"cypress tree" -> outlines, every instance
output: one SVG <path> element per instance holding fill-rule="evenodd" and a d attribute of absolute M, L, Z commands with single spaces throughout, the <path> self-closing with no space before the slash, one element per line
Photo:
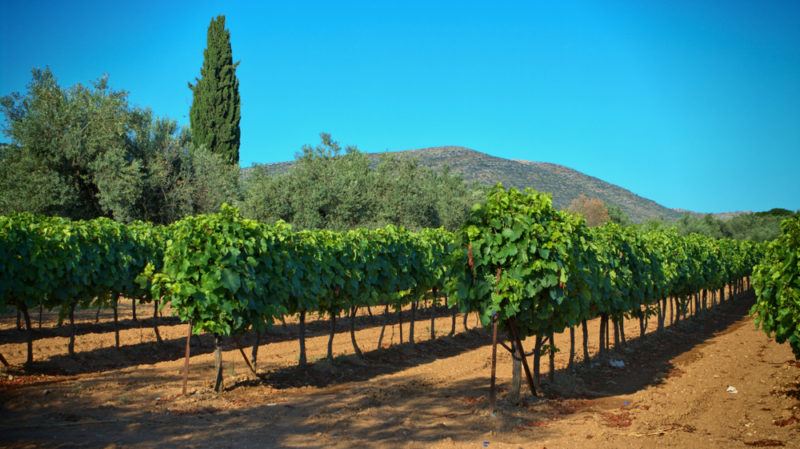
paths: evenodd
<path fill-rule="evenodd" d="M 190 111 L 190 123 L 193 141 L 196 146 L 204 146 L 210 151 L 220 156 L 231 164 L 238 164 L 240 140 L 240 106 L 239 83 L 235 73 L 238 63 L 233 62 L 229 31 L 225 27 L 225 16 L 221 15 L 211 20 L 207 35 L 207 46 L 204 52 L 204 60 L 201 70 L 201 75 L 190 88 L 193 92 L 193 101 Z"/>

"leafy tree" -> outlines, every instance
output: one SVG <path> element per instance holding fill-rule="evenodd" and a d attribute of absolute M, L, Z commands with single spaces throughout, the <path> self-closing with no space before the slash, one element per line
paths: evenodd
<path fill-rule="evenodd" d="M 376 169 L 375 178 L 375 189 L 376 221 L 381 224 L 393 224 L 410 228 L 433 227 L 439 226 L 440 221 L 437 209 L 436 186 L 430 183 L 430 174 L 423 171 L 417 160 L 408 158 L 399 158 L 391 156 L 383 156 Z"/>
<path fill-rule="evenodd" d="M 238 166 L 230 164 L 219 155 L 200 147 L 192 152 L 189 171 L 189 189 L 194 213 L 210 213 L 218 211 L 223 203 L 230 203 L 239 201 L 239 178 L 240 172 Z"/>
<path fill-rule="evenodd" d="M 3 152 L 4 163 L 7 158 L 10 167 L 3 169 L 3 184 L 14 183 L 21 186 L 3 191 L 1 204 L 10 209 L 63 215 L 74 218 L 89 218 L 106 215 L 109 207 L 130 198 L 130 192 L 111 192 L 104 179 L 117 174 L 128 178 L 139 169 L 136 162 L 121 156 L 125 149 L 127 135 L 131 131 L 128 125 L 129 110 L 125 92 L 112 90 L 108 85 L 107 78 L 102 78 L 89 87 L 78 84 L 69 89 L 62 89 L 49 69 L 35 69 L 26 95 L 15 93 L 0 99 L 0 109 L 5 118 L 5 133 L 12 142 Z M 116 173 L 102 173 L 110 168 Z"/>
<path fill-rule="evenodd" d="M 384 156 L 375 164 L 375 159 L 353 147 L 342 148 L 329 134 L 321 133 L 321 143 L 316 146 L 304 146 L 293 165 L 286 172 L 275 174 L 270 166 L 256 166 L 244 178 L 244 212 L 247 216 L 268 222 L 281 219 L 303 229 L 323 229 L 344 230 L 361 226 L 374 227 L 392 224 L 414 229 L 443 226 L 449 229 L 457 229 L 465 222 L 470 205 L 478 199 L 474 190 L 469 189 L 461 178 L 447 171 L 437 172 L 421 166 L 415 159 Z"/>
<path fill-rule="evenodd" d="M 177 123 L 169 119 L 155 118 L 150 110 L 129 107 L 125 92 L 112 90 L 104 77 L 89 87 L 79 84 L 67 89 L 60 87 L 50 69 L 35 70 L 26 94 L 12 94 L 0 100 L 0 108 L 5 118 L 5 133 L 12 142 L 0 146 L 0 213 L 27 212 L 83 219 L 105 216 L 124 222 L 142 220 L 160 223 L 169 223 L 192 213 L 215 211 L 224 201 L 235 202 L 238 198 L 238 170 L 220 157 L 202 148 L 190 153 L 187 134 L 179 129 Z"/>
<path fill-rule="evenodd" d="M 0 214 L 8 214 L 14 212 L 29 212 L 48 215 L 66 214 L 77 195 L 76 190 L 55 170 L 42 163 L 30 152 L 17 145 L 0 145 Z"/>
<path fill-rule="evenodd" d="M 630 217 L 618 206 L 614 204 L 607 205 L 609 221 L 622 225 L 629 225 L 632 223 Z"/>
<path fill-rule="evenodd" d="M 204 147 L 230 164 L 239 164 L 240 130 L 240 107 L 239 82 L 235 72 L 239 62 L 233 62 L 229 31 L 225 27 L 225 16 L 221 15 L 211 20 L 207 34 L 207 46 L 204 52 L 204 59 L 200 76 L 193 85 L 189 84 L 194 96 L 190 112 L 190 118 L 193 142 L 198 147 Z"/>
<path fill-rule="evenodd" d="M 581 193 L 578 197 L 572 200 L 567 209 L 572 212 L 577 213 L 585 218 L 587 225 L 591 227 L 598 226 L 610 221 L 610 216 L 609 211 L 604 202 L 598 198 L 591 198 Z"/>

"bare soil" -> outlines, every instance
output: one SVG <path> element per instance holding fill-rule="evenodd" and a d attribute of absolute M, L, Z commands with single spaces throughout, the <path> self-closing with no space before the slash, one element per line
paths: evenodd
<path fill-rule="evenodd" d="M 436 321 L 436 340 L 430 340 L 430 316 L 423 310 L 415 324 L 416 345 L 400 344 L 397 322 L 387 327 L 382 350 L 376 347 L 383 317 L 375 310 L 358 318 L 357 339 L 365 357 L 362 361 L 353 355 L 346 318 L 338 320 L 333 365 L 326 361 L 328 321 L 309 318 L 307 346 L 309 367 L 298 369 L 297 324 L 278 325 L 261 341 L 258 379 L 249 372 L 234 342 L 225 342 L 225 391 L 217 396 L 212 390 L 213 346 L 209 336 L 193 340 L 188 396 L 180 395 L 186 327 L 173 320 L 160 320 L 163 345 L 155 344 L 149 307 L 139 307 L 139 321 L 130 320 L 130 308 L 122 311 L 121 349 L 114 348 L 114 332 L 106 311 L 96 325 L 94 310 L 79 312 L 76 357 L 67 356 L 68 325 L 56 328 L 55 316 L 46 315 L 34 345 L 35 364 L 24 372 L 20 367 L 25 358 L 25 332 L 16 330 L 14 315 L 0 319 L 0 351 L 13 366 L 0 379 L 0 447 L 172 447 L 433 448 L 647 448 L 651 447 L 710 448 L 800 447 L 800 366 L 787 346 L 776 344 L 755 328 L 747 313 L 753 298 L 743 297 L 655 334 L 655 318 L 649 325 L 648 334 L 639 339 L 638 322 L 626 321 L 627 345 L 609 356 L 626 364 L 621 370 L 595 358 L 573 371 L 567 370 L 569 333 L 558 335 L 555 383 L 542 376 L 544 397 L 524 396 L 521 404 L 510 404 L 506 397 L 511 381 L 511 356 L 498 348 L 498 411 L 492 414 L 488 402 L 491 347 L 488 332 L 475 326 L 475 316 L 469 316 L 470 331 L 464 331 L 459 315 L 456 336 L 449 337 L 450 316 L 441 310 Z M 597 351 L 597 321 L 590 322 L 590 352 Z M 576 343 L 580 344 L 581 332 L 576 328 Z M 408 338 L 407 313 L 403 333 Z M 523 342 L 530 351 L 532 339 Z"/>

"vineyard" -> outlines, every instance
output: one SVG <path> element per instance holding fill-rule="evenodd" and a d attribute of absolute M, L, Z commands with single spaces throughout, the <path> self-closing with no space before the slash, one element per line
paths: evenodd
<path fill-rule="evenodd" d="M 465 227 L 453 233 L 440 229 L 408 230 L 394 226 L 346 231 L 296 230 L 284 222 L 266 224 L 242 217 L 236 209 L 224 205 L 218 213 L 187 217 L 166 227 L 140 222 L 125 224 L 102 218 L 84 221 L 20 214 L 0 217 L 0 294 L 3 310 L 17 313 L 17 332 L 24 333 L 24 364 L 13 366 L 2 356 L 7 371 L 34 380 L 43 367 L 34 360 L 35 344 L 47 344 L 42 353 L 96 364 L 76 350 L 76 340 L 91 337 L 94 346 L 99 338 L 85 333 L 87 314 L 112 318 L 104 328 L 113 332 L 113 351 L 123 352 L 131 342 L 130 316 L 139 318 L 140 348 L 165 346 L 171 355 L 180 339 L 185 340 L 185 354 L 167 356 L 181 366 L 168 385 L 152 385 L 157 390 L 181 387 L 171 401 L 197 401 L 198 387 L 213 394 L 204 401 L 230 403 L 243 394 L 277 400 L 282 389 L 311 384 L 321 386 L 398 370 L 422 356 L 438 376 L 437 363 L 477 353 L 450 371 L 474 370 L 484 378 L 480 385 L 461 386 L 471 406 L 513 417 L 521 410 L 548 416 L 565 406 L 559 396 L 592 397 L 616 382 L 608 367 L 628 359 L 631 381 L 647 383 L 665 367 L 656 354 L 681 353 L 711 336 L 706 329 L 722 330 L 748 306 L 752 277 L 757 299 L 752 311 L 759 326 L 798 353 L 798 220 L 785 221 L 781 238 L 767 245 L 676 233 L 674 229 L 608 224 L 589 228 L 579 216 L 554 209 L 549 196 L 530 190 L 506 189 L 498 185 L 472 210 Z M 42 329 L 42 317 L 59 328 L 65 323 L 63 357 Z M 231 368 L 242 359 L 247 376 L 237 376 L 223 366 L 223 358 Z M 276 368 L 276 359 L 293 358 L 295 367 Z M 213 351 L 212 365 L 189 366 Z M 150 327 L 152 344 L 142 341 L 143 323 Z M 483 418 L 470 424 L 480 428 L 496 426 Z M 527 429 L 516 424 L 508 433 L 524 435 Z M 285 329 L 290 329 L 295 349 L 289 349 Z M 455 394 L 448 389 L 431 396 Z M 468 332 L 468 320 L 479 326 Z M 95 371 L 87 365 L 76 372 Z M 531 395 L 521 393 L 526 382 Z M 349 351 L 354 360 L 341 359 Z M 529 405 L 537 397 L 547 401 Z"/>
<path fill-rule="evenodd" d="M 294 231 L 283 222 L 269 225 L 242 218 L 235 209 L 225 206 L 219 213 L 186 218 L 166 227 L 137 223 L 126 225 L 106 219 L 79 221 L 19 214 L 0 218 L 0 270 L 2 307 L 15 308 L 23 316 L 28 337 L 27 364 L 33 363 L 31 311 L 57 311 L 61 320 L 68 320 L 72 329 L 67 352 L 75 354 L 74 310 L 112 308 L 115 318 L 119 298 L 129 298 L 142 305 L 152 303 L 156 311 L 168 303 L 170 312 L 191 327 L 191 334 L 213 334 L 218 356 L 224 338 L 254 333 L 258 336 L 248 363 L 256 374 L 259 335 L 290 314 L 299 320 L 299 365 L 306 365 L 304 324 L 309 313 L 330 317 L 332 338 L 338 316 L 348 316 L 353 353 L 362 355 L 354 332 L 358 309 L 377 307 L 398 312 L 410 307 L 408 341 L 414 343 L 415 311 L 423 299 L 434 309 L 441 300 L 455 313 L 477 312 L 483 326 L 500 325 L 500 343 L 524 364 L 532 389 L 543 352 L 556 353 L 552 335 L 570 329 L 570 364 L 575 355 L 574 330 L 581 327 L 584 359 L 588 359 L 586 320 L 600 317 L 600 356 L 609 351 L 612 333 L 615 348 L 625 341 L 624 320 L 638 320 L 643 335 L 650 317 L 655 315 L 659 331 L 668 319 L 670 323 L 704 311 L 725 299 L 724 287 L 732 285 L 736 293 L 748 289 L 747 281 L 763 247 L 746 241 L 716 240 L 695 235 L 682 237 L 669 230 L 647 230 L 610 224 L 590 229 L 578 217 L 554 209 L 548 196 L 531 191 L 507 190 L 499 186 L 490 191 L 487 201 L 474 209 L 467 225 L 457 234 L 435 229 L 413 232 L 391 226 L 342 232 L 322 231 Z M 530 374 L 521 340 L 533 335 L 534 375 Z M 223 366 L 219 356 L 215 376 L 215 390 L 222 390 Z M 155 333 L 159 340 L 157 321 L 153 320 Z"/>

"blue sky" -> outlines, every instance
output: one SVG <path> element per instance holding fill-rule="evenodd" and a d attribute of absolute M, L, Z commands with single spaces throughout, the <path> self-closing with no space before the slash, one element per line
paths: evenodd
<path fill-rule="evenodd" d="M 108 73 L 112 87 L 129 91 L 131 102 L 187 124 L 191 94 L 186 84 L 199 74 L 208 22 L 216 13 L 228 16 L 242 97 L 242 164 L 290 160 L 303 144 L 316 142 L 319 131 L 328 131 L 343 144 L 354 144 L 366 152 L 460 144 L 501 157 L 559 163 L 617 184 L 668 206 L 706 212 L 779 208 L 800 209 L 800 39 L 800 1 L 694 1 L 412 2 L 147 2 L 48 2 L 3 0 L 0 9 L 0 95 L 26 89 L 32 67 L 50 66 L 63 85 L 86 82 Z"/>

